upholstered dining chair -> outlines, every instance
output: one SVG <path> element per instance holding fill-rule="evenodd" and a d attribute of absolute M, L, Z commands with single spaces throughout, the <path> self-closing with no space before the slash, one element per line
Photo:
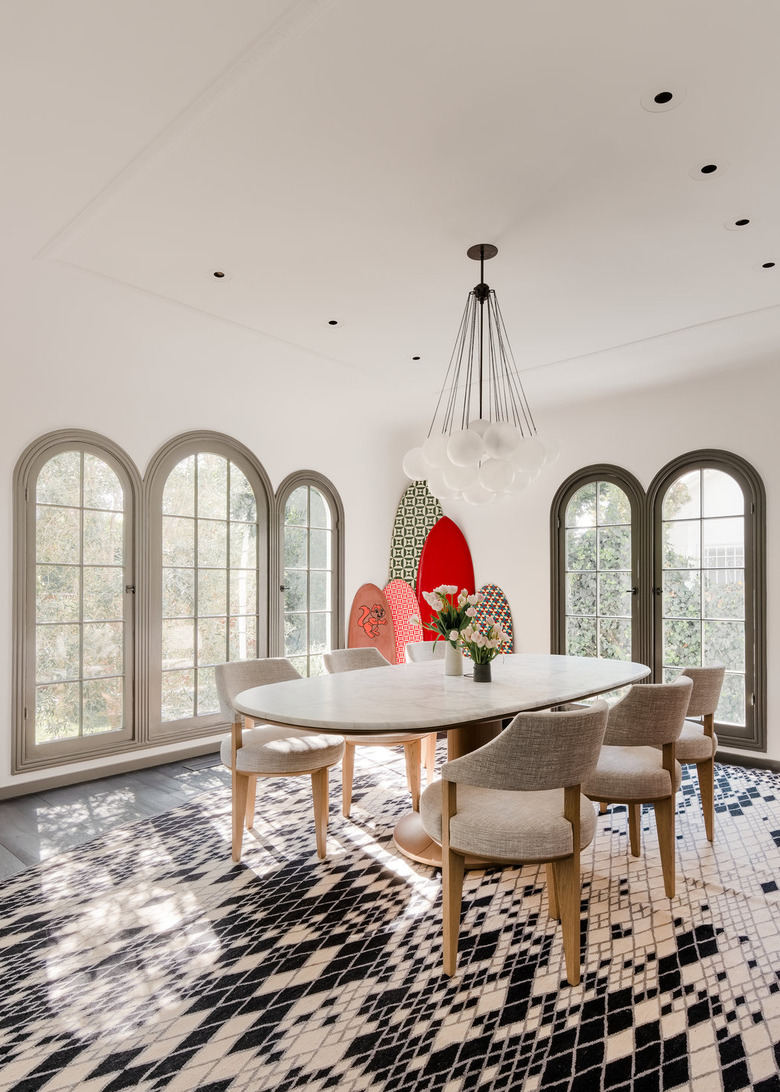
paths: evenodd
<path fill-rule="evenodd" d="M 628 809 L 630 849 L 634 856 L 640 856 L 641 808 L 643 804 L 652 804 L 654 808 L 666 895 L 671 898 L 675 893 L 675 802 L 681 779 L 681 768 L 675 754 L 675 746 L 682 730 L 693 685 L 690 679 L 679 677 L 671 683 L 633 685 L 623 698 L 610 708 L 604 742 L 595 772 L 583 784 L 583 792 L 593 801 L 626 804 Z"/>
<path fill-rule="evenodd" d="M 445 640 L 429 641 L 407 642 L 405 646 L 405 658 L 407 663 L 429 662 L 434 659 L 443 661 L 445 654 Z M 426 771 L 426 780 L 428 784 L 433 783 L 436 757 L 436 734 L 433 733 L 423 738 L 421 746 L 422 756 L 422 763 Z"/>
<path fill-rule="evenodd" d="M 591 707 L 565 707 L 561 711 L 518 714 L 497 738 L 475 751 L 444 764 L 441 780 L 426 788 L 421 801 L 421 819 L 428 835 L 442 844 L 443 962 L 445 975 L 455 974 L 465 861 L 466 855 L 500 863 L 546 863 L 549 915 L 561 921 L 567 978 L 571 986 L 580 982 L 580 853 L 593 840 L 597 819 L 592 804 L 581 794 L 581 785 L 595 770 L 607 721 L 607 704 L 598 700 Z"/>
<path fill-rule="evenodd" d="M 351 734 L 347 731 L 343 733 L 345 744 L 344 757 L 342 763 L 342 812 L 345 817 L 350 816 L 351 808 L 355 746 L 386 746 L 403 745 L 406 763 L 407 781 L 412 798 L 413 811 L 419 811 L 421 783 L 420 771 L 421 763 L 421 742 L 430 732 L 412 735 L 396 733 Z M 322 655 L 326 672 L 330 674 L 392 665 L 376 648 L 368 647 L 333 650 Z"/>
<path fill-rule="evenodd" d="M 294 667 L 285 658 L 269 658 L 225 663 L 215 666 L 216 685 L 221 710 L 232 722 L 231 735 L 222 740 L 220 752 L 222 762 L 232 770 L 232 859 L 237 862 L 241 856 L 244 825 L 251 830 L 254 819 L 256 786 L 258 777 L 311 775 L 317 853 L 320 858 L 325 858 L 328 811 L 328 769 L 341 759 L 344 751 L 344 740 L 340 736 L 314 733 L 301 729 L 263 725 L 235 710 L 232 702 L 240 692 L 258 686 L 301 678 Z"/>
<path fill-rule="evenodd" d="M 707 666 L 686 667 L 681 672 L 681 677 L 690 678 L 693 684 L 686 719 L 676 746 L 676 757 L 679 762 L 696 764 L 700 797 L 707 839 L 712 842 L 714 838 L 714 757 L 718 743 L 714 730 L 714 715 L 717 708 L 725 674 L 725 665 L 719 663 Z M 702 717 L 702 723 L 689 719 L 693 717 Z"/>

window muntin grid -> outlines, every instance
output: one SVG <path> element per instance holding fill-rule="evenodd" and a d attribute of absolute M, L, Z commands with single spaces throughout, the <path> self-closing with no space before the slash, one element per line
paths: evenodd
<path fill-rule="evenodd" d="M 333 629 L 335 582 L 334 518 L 330 503 L 323 492 L 311 484 L 301 484 L 291 492 L 285 503 L 283 538 L 283 631 L 284 653 L 302 676 L 324 674 L 322 654 L 333 647 Z"/>

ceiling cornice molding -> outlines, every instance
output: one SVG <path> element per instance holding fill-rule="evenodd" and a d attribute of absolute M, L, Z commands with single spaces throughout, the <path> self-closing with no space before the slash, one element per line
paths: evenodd
<path fill-rule="evenodd" d="M 46 261 L 61 261 L 71 265 L 62 256 L 63 249 L 76 239 L 102 215 L 184 141 L 187 137 L 240 91 L 266 65 L 298 38 L 341 0 L 299 0 L 295 7 L 255 40 L 223 73 L 164 129 L 37 253 L 36 259 Z"/>

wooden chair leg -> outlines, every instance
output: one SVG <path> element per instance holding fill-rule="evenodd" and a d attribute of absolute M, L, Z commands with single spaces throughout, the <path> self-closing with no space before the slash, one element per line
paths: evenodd
<path fill-rule="evenodd" d="M 551 861 L 546 864 L 546 874 L 548 901 L 548 907 L 549 917 L 556 920 L 560 921 L 560 915 L 558 905 L 558 898 L 556 888 L 556 874 Z"/>
<path fill-rule="evenodd" d="M 654 806 L 663 873 L 666 897 L 672 898 L 675 894 L 675 796 L 654 802 Z"/>
<path fill-rule="evenodd" d="M 326 766 L 318 770 L 311 773 L 317 853 L 322 860 L 326 855 L 326 847 L 328 812 L 328 775 L 329 771 Z"/>
<path fill-rule="evenodd" d="M 412 798 L 412 807 L 415 812 L 419 812 L 421 785 L 421 740 L 417 739 L 404 744 L 404 749 L 406 762 L 407 778 Z"/>
<path fill-rule="evenodd" d="M 434 780 L 436 753 L 436 744 L 437 738 L 436 733 L 430 733 L 422 742 L 422 760 L 426 770 L 426 781 L 428 785 Z"/>
<path fill-rule="evenodd" d="M 632 856 L 639 857 L 641 854 L 641 804 L 628 804 L 629 832 L 630 848 Z"/>
<path fill-rule="evenodd" d="M 707 839 L 711 842 L 714 840 L 714 759 L 711 758 L 703 762 L 697 763 L 697 768 L 700 796 Z"/>
<path fill-rule="evenodd" d="M 570 985 L 575 986 L 579 984 L 581 975 L 580 946 L 580 919 L 581 885 L 579 854 L 575 852 L 574 856 L 551 862 L 555 874 L 563 942 L 567 979 Z"/>
<path fill-rule="evenodd" d="M 352 789 L 354 769 L 355 744 L 346 741 L 342 759 L 342 813 L 345 817 L 349 817 L 351 809 Z"/>
<path fill-rule="evenodd" d="M 599 811 L 601 815 L 607 814 L 608 809 L 608 803 L 605 801 L 601 801 L 599 807 Z"/>
<path fill-rule="evenodd" d="M 442 870 L 443 936 L 443 959 L 444 973 L 451 977 L 456 973 L 458 943 L 464 872 L 464 857 L 449 849 L 443 853 Z"/>
<path fill-rule="evenodd" d="M 250 777 L 248 780 L 248 787 L 245 820 L 246 829 L 251 830 L 253 827 L 256 802 L 257 777 Z"/>
<path fill-rule="evenodd" d="M 233 769 L 232 774 L 232 858 L 234 862 L 240 861 L 242 848 L 244 821 L 246 813 L 247 800 L 250 777 Z"/>

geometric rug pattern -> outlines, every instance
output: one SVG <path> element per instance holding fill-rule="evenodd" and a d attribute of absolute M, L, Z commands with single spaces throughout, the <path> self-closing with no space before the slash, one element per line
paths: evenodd
<path fill-rule="evenodd" d="M 226 1092 L 336 1089 L 340 1092 L 501 1092 L 505 1089 L 592 1090 L 780 1090 L 780 776 L 719 765 L 716 771 L 716 842 L 706 842 L 695 780 L 686 767 L 678 802 L 677 896 L 665 898 L 652 810 L 643 814 L 643 857 L 628 855 L 625 808 L 599 817 L 595 842 L 583 855 L 583 923 L 589 927 L 581 986 L 566 986 L 560 931 L 548 917 L 543 867 L 474 871 L 466 875 L 457 977 L 441 975 L 441 887 L 439 874 L 397 855 L 392 842 L 393 823 L 408 807 L 401 753 L 371 748 L 371 759 L 357 753 L 351 820 L 341 817 L 337 770 L 332 777 L 327 861 L 316 858 L 310 792 L 303 777 L 260 783 L 255 831 L 245 833 L 243 863 L 230 862 L 230 794 L 222 789 L 156 818 L 144 820 L 54 858 L 7 881 L 0 896 L 0 1090 L 20 1092 L 116 1092 L 121 1089 Z"/>

